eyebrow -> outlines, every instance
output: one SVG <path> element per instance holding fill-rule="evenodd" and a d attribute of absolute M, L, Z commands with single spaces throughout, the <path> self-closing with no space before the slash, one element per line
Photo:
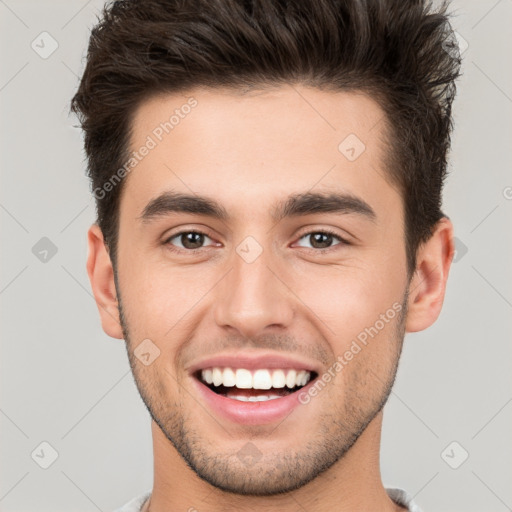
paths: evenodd
<path fill-rule="evenodd" d="M 373 222 L 378 218 L 375 212 L 367 202 L 351 194 L 341 193 L 316 193 L 306 192 L 294 194 L 274 206 L 271 212 L 272 219 L 277 222 L 285 218 L 289 218 L 322 213 L 349 214 L 357 214 Z M 148 223 L 158 218 L 174 213 L 186 213 L 207 216 L 224 222 L 229 221 L 231 216 L 224 207 L 214 200 L 208 197 L 168 191 L 153 199 L 147 204 L 139 218 L 144 223 Z"/>

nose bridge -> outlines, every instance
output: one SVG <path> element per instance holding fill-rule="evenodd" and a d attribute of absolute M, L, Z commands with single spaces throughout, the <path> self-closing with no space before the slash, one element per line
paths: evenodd
<path fill-rule="evenodd" d="M 293 307 L 286 286 L 274 275 L 276 262 L 271 249 L 264 247 L 254 238 L 250 236 L 245 239 L 235 248 L 231 259 L 230 270 L 219 288 L 215 303 L 215 319 L 220 328 L 230 326 L 237 329 L 241 334 L 250 337 L 255 336 L 269 326 L 276 326 L 285 327 L 289 325 L 293 316 Z"/>

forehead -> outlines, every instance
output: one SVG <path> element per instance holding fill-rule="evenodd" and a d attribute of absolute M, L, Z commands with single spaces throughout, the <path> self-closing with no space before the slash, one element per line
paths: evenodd
<path fill-rule="evenodd" d="M 154 96 L 140 105 L 133 116 L 130 150 L 139 153 L 145 146 L 150 148 L 128 174 L 124 194 L 129 202 L 136 203 L 139 215 L 148 201 L 165 191 L 175 191 L 219 198 L 227 208 L 272 205 L 271 198 L 309 191 L 334 191 L 359 196 L 362 191 L 380 204 L 388 193 L 396 202 L 397 194 L 387 180 L 383 164 L 385 153 L 384 113 L 376 101 L 364 94 L 355 92 L 332 92 L 293 85 L 286 85 L 276 88 L 246 92 L 230 89 L 196 89 L 185 92 Z"/>

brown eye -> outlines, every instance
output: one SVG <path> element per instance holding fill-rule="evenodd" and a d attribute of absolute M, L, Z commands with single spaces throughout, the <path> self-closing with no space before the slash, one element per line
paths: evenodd
<path fill-rule="evenodd" d="M 307 239 L 311 245 L 312 249 L 328 249 L 332 247 L 337 245 L 348 244 L 344 239 L 334 233 L 327 231 L 316 231 L 307 233 L 301 236 L 300 240 Z M 340 242 L 332 244 L 336 238 Z M 303 247 L 308 247 L 300 244 L 299 245 Z"/>
<path fill-rule="evenodd" d="M 331 246 L 333 240 L 333 236 L 329 234 L 323 233 L 315 233 L 309 235 L 311 243 L 312 243 L 313 247 L 318 248 L 326 248 L 330 246 Z"/>
<path fill-rule="evenodd" d="M 206 238 L 212 240 L 205 234 L 200 232 L 194 231 L 184 231 L 179 233 L 178 233 L 167 239 L 166 244 L 174 245 L 181 249 L 188 250 L 194 250 L 202 248 Z M 177 243 L 172 243 L 170 242 L 175 239 L 179 242 Z"/>

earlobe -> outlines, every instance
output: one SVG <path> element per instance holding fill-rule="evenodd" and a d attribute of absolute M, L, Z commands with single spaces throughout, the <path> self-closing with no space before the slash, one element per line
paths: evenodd
<path fill-rule="evenodd" d="M 453 225 L 447 217 L 443 217 L 436 225 L 434 232 L 429 240 L 418 248 L 416 270 L 411 280 L 409 290 L 408 309 L 406 327 L 406 332 L 416 332 L 426 329 L 434 323 L 440 314 L 444 299 L 448 274 L 454 254 Z"/>
<path fill-rule="evenodd" d="M 103 234 L 97 224 L 93 224 L 88 231 L 88 251 L 87 270 L 92 289 L 100 315 L 102 327 L 106 334 L 114 338 L 123 339 L 123 334 L 119 318 L 119 313 L 116 289 L 114 279 L 114 273 L 109 253 L 105 244 Z"/>

